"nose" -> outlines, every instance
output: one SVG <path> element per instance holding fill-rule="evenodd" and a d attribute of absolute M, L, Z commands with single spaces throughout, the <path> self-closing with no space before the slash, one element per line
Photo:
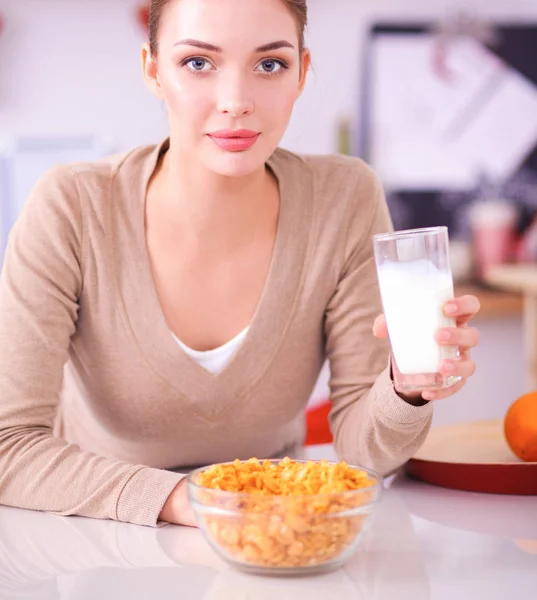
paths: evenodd
<path fill-rule="evenodd" d="M 240 117 L 252 114 L 254 110 L 254 106 L 253 95 L 245 76 L 238 73 L 229 73 L 221 78 L 218 93 L 218 110 L 223 114 L 235 117 Z"/>

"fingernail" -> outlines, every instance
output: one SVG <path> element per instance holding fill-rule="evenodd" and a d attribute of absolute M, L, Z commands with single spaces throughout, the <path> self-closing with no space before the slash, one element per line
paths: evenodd
<path fill-rule="evenodd" d="M 438 340 L 441 341 L 448 341 L 451 339 L 452 335 L 450 331 L 446 330 L 440 330 L 437 335 Z"/>
<path fill-rule="evenodd" d="M 457 311 L 457 305 L 452 303 L 448 303 L 445 307 L 445 312 L 448 314 L 455 314 Z"/>

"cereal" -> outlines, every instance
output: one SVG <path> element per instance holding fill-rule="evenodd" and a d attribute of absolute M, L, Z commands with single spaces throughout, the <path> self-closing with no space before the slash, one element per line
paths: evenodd
<path fill-rule="evenodd" d="M 294 567 L 315 566 L 335 559 L 351 546 L 361 531 L 368 516 L 374 492 L 366 489 L 377 483 L 367 472 L 351 467 L 347 463 L 309 462 L 296 462 L 286 458 L 278 462 L 253 458 L 243 462 L 238 460 L 228 464 L 214 465 L 199 473 L 195 482 L 200 488 L 196 493 L 203 506 L 211 506 L 217 509 L 203 514 L 206 530 L 218 548 L 234 560 L 253 566 L 274 567 Z M 210 493 L 212 489 L 236 494 Z M 352 493 L 357 490 L 365 490 L 359 493 Z"/>
<path fill-rule="evenodd" d="M 366 472 L 348 466 L 347 462 L 332 464 L 327 461 L 313 462 L 297 462 L 287 458 L 277 463 L 266 460 L 261 463 L 256 457 L 243 462 L 236 460 L 232 463 L 220 465 L 213 465 L 200 474 L 198 484 L 204 487 L 242 493 L 251 493 L 263 495 L 313 495 L 347 491 L 367 487 L 373 483 Z"/>

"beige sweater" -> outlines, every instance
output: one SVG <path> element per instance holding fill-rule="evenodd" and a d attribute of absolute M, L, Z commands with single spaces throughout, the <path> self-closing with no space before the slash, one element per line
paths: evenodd
<path fill-rule="evenodd" d="M 281 197 L 280 217 L 272 264 L 260 304 L 244 342 L 228 366 L 217 376 L 207 372 L 183 352 L 171 335 L 155 292 L 144 236 L 144 203 L 147 184 L 168 142 L 92 163 L 57 167 L 46 174 L 34 188 L 9 239 L 0 286 L 0 504 L 60 513 L 110 519 L 155 526 L 162 506 L 182 475 L 171 470 L 239 458 L 280 456 L 304 439 L 304 409 L 326 356 L 331 363 L 331 424 L 339 456 L 351 462 L 389 473 L 403 463 L 419 448 L 430 426 L 432 406 L 411 407 L 395 394 L 388 372 L 387 344 L 374 338 L 370 329 L 381 309 L 370 236 L 392 228 L 380 184 L 370 169 L 361 160 L 342 157 L 301 157 L 278 149 L 268 163 L 279 181 Z"/>

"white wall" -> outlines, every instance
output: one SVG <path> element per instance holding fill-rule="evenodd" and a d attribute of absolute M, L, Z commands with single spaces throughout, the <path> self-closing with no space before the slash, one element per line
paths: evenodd
<path fill-rule="evenodd" d="M 161 106 L 146 90 L 141 77 L 139 52 L 144 36 L 135 18 L 135 8 L 139 3 L 134 0 L 0 0 L 0 10 L 5 16 L 6 25 L 4 33 L 0 35 L 0 51 L 3 57 L 0 69 L 0 131 L 2 136 L 14 134 L 96 134 L 114 139 L 119 149 L 127 149 L 134 145 L 152 142 L 165 137 L 167 129 L 165 114 Z"/>
<path fill-rule="evenodd" d="M 144 35 L 135 18 L 135 11 L 142 0 L 0 0 L 0 11 L 5 15 L 6 29 L 0 36 L 0 135 L 62 133 L 95 133 L 115 139 L 119 149 L 159 140 L 166 135 L 167 127 L 164 109 L 145 89 L 140 75 L 139 51 Z M 293 150 L 321 153 L 335 149 L 335 128 L 339 116 L 356 116 L 359 94 L 359 72 L 364 35 L 368 22 L 376 16 L 412 20 L 445 15 L 450 2 L 443 0 L 310 0 L 309 44 L 313 54 L 314 72 L 297 107 L 283 145 Z M 490 14 L 518 19 L 532 15 L 537 19 L 537 3 L 533 0 L 474 0 L 471 4 Z"/>
<path fill-rule="evenodd" d="M 0 37 L 0 136 L 23 134 L 97 134 L 114 140 L 119 150 L 162 139 L 168 133 L 164 109 L 145 89 L 140 75 L 139 50 L 144 37 L 134 14 L 141 0 L 0 0 L 0 11 L 5 16 L 6 28 Z M 342 116 L 354 117 L 358 112 L 359 76 L 364 36 L 368 22 L 375 17 L 418 20 L 445 14 L 450 2 L 441 0 L 310 0 L 309 45 L 313 54 L 314 72 L 296 109 L 283 145 L 293 150 L 320 153 L 334 151 L 336 122 Z M 475 354 L 479 365 L 478 373 L 455 400 L 438 404 L 436 423 L 501 415 L 510 403 L 524 388 L 521 319 L 481 320 L 482 344 Z M 490 15 L 519 20 L 529 17 L 537 20 L 537 0 L 475 0 L 471 4 Z M 316 398 L 327 395 L 324 378 L 316 391 Z"/>

